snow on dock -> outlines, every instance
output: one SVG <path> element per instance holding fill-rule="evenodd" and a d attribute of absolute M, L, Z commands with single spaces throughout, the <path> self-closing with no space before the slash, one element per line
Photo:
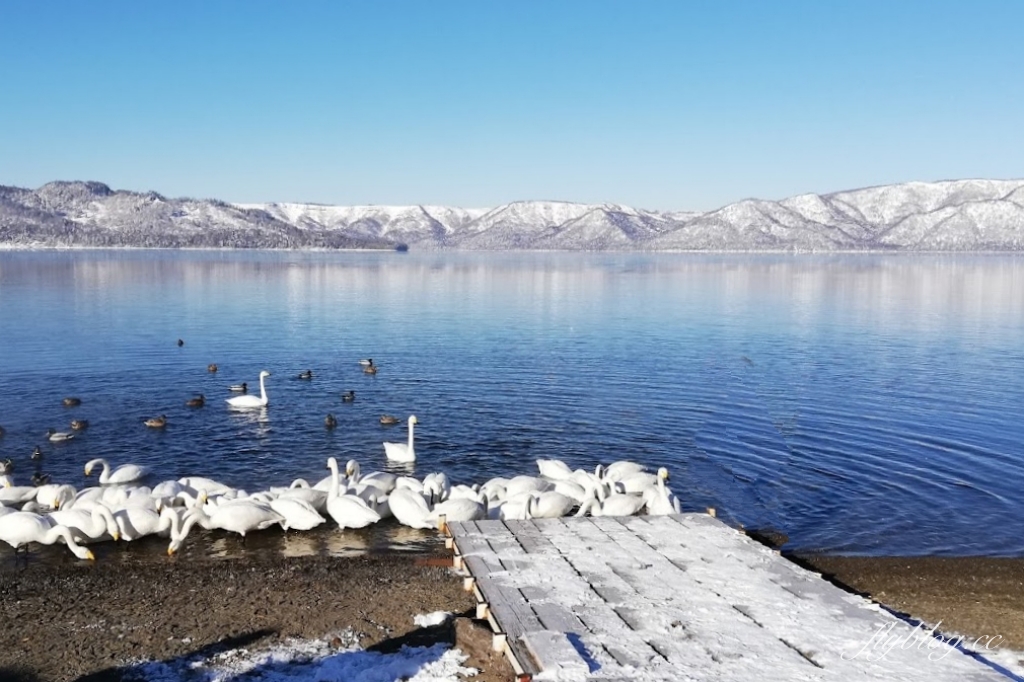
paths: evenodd
<path fill-rule="evenodd" d="M 467 571 L 466 586 L 478 596 L 478 616 L 488 618 L 495 632 L 494 647 L 507 653 L 520 680 L 641 680 L 654 682 L 780 680 L 926 680 L 930 682 L 977 682 L 1008 679 L 996 669 L 858 595 L 850 594 L 705 513 L 668 516 L 593 517 L 448 523 L 447 528 L 457 567 Z"/>

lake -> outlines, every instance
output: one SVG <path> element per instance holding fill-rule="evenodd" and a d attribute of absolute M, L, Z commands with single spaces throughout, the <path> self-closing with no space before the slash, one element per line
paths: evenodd
<path fill-rule="evenodd" d="M 670 469 L 670 484 L 690 511 L 714 506 L 728 522 L 782 530 L 795 550 L 856 554 L 1024 555 L 1024 289 L 1024 257 L 1008 255 L 795 255 L 155 251 L 0 251 L 0 457 L 13 459 L 19 484 L 39 469 L 61 482 L 84 486 L 83 463 L 94 457 L 153 466 L 153 482 L 188 475 L 207 475 L 250 490 L 324 476 L 326 458 L 359 459 L 364 471 L 384 467 L 383 440 L 404 441 L 406 426 L 381 427 L 380 414 L 417 415 L 415 476 L 438 470 L 463 483 L 536 471 L 536 458 L 562 458 L 575 469 L 627 458 Z M 270 407 L 250 414 L 227 409 L 228 385 L 245 381 L 254 389 L 265 368 Z M 88 419 L 91 426 L 68 444 L 49 444 L 46 429 L 68 430 L 71 418 Z M 166 414 L 165 430 L 146 429 L 144 419 Z M 366 376 L 358 360 L 372 356 L 380 371 Z M 206 407 L 188 408 L 186 399 L 205 394 Z M 80 407 L 63 407 L 64 396 L 80 396 Z M 338 428 L 324 429 L 326 414 L 336 415 Z M 37 444 L 45 455 L 36 462 L 28 457 Z M 339 396 L 350 389 L 357 399 L 347 404 Z M 361 545 L 387 546 L 388 536 Z"/>

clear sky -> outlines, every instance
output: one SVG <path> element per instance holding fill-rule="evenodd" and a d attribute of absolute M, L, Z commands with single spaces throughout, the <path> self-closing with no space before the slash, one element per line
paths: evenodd
<path fill-rule="evenodd" d="M 342 204 L 439 204 L 484 208 L 519 199 L 613 202 L 658 210 L 707 210 L 747 197 L 770 199 L 912 180 L 1024 178 L 1024 2 L 912 0 L 716 1 L 400 2 L 230 1 L 101 2 L 5 0 L 0 7 L 0 184 L 35 187 L 55 179 L 96 179 L 117 188 L 245 202 L 296 201 Z"/>

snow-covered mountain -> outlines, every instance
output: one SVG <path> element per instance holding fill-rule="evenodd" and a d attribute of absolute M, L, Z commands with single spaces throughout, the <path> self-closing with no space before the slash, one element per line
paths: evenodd
<path fill-rule="evenodd" d="M 435 206 L 336 206 L 294 203 L 230 204 L 218 200 L 170 199 L 153 192 L 115 191 L 99 182 L 52 182 L 36 190 L 0 186 L 0 245 L 285 248 L 394 248 L 403 244 L 415 249 L 727 251 L 736 250 L 817 251 L 883 250 L 916 251 L 1024 250 L 1024 180 L 964 180 L 927 183 L 914 182 L 820 195 L 806 194 L 779 201 L 747 199 L 706 213 L 646 211 L 615 204 L 592 205 L 552 201 L 518 201 L 487 210 Z"/>

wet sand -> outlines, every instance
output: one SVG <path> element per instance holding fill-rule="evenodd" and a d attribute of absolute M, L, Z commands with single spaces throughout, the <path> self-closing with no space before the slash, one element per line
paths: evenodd
<path fill-rule="evenodd" d="M 418 647 L 446 641 L 470 655 L 464 665 L 479 668 L 481 682 L 505 682 L 514 678 L 506 659 L 490 651 L 491 630 L 472 618 L 475 602 L 451 567 L 451 555 L 439 547 L 415 553 L 379 553 L 357 556 L 291 556 L 281 551 L 212 556 L 198 543 L 172 559 L 156 551 L 102 549 L 96 563 L 78 562 L 58 548 L 40 548 L 26 567 L 15 569 L 9 552 L 0 556 L 0 679 L 25 682 L 121 680 L 120 667 L 132 660 L 168 660 L 192 654 L 244 646 L 258 648 L 296 637 L 391 651 L 406 643 Z M 1000 636 L 999 645 L 1024 652 L 1024 559 L 856 557 L 804 555 L 790 558 L 853 591 L 946 632 L 971 638 Z M 416 614 L 445 610 L 459 615 L 451 625 L 420 629 L 412 623 Z"/>

